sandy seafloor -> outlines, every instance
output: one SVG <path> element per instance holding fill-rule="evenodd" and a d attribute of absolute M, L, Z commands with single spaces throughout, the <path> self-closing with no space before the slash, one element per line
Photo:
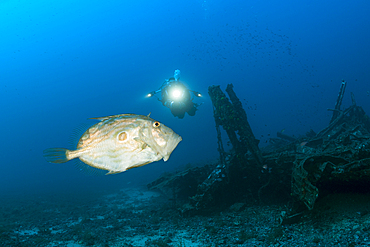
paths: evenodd
<path fill-rule="evenodd" d="M 306 213 L 300 222 L 283 226 L 279 224 L 280 215 L 287 210 L 288 205 L 258 205 L 246 202 L 242 202 L 224 210 L 208 215 L 182 216 L 177 209 L 173 202 L 158 192 L 149 191 L 144 188 L 126 188 L 114 194 L 97 193 L 91 194 L 26 195 L 22 197 L 2 197 L 0 205 L 0 242 L 1 246 L 123 246 L 257 246 L 370 246 L 370 195 L 360 194 L 330 194 L 316 203 L 314 210 Z"/>

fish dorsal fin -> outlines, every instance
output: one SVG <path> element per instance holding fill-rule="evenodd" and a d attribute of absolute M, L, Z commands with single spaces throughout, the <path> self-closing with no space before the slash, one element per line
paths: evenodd
<path fill-rule="evenodd" d="M 151 113 L 151 112 L 146 116 L 149 117 L 150 117 Z"/>
<path fill-rule="evenodd" d="M 104 117 L 90 118 L 88 119 L 93 119 L 97 120 L 102 121 L 112 118 L 124 117 L 125 116 L 130 117 L 128 116 L 137 115 L 135 114 L 119 114 L 117 115 L 113 115 Z"/>

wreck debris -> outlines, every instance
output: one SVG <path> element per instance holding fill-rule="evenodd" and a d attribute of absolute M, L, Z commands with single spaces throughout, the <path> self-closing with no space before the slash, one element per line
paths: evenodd
<path fill-rule="evenodd" d="M 210 86 L 208 92 L 212 101 L 216 126 L 219 133 L 219 126 L 222 126 L 224 130 L 225 130 L 236 153 L 243 155 L 249 151 L 260 166 L 263 164 L 263 159 L 258 146 L 259 141 L 255 137 L 247 120 L 247 116 L 240 101 L 233 90 L 233 84 L 228 84 L 226 91 L 229 94 L 230 102 L 219 86 Z M 220 134 L 217 139 L 222 143 Z"/>
<path fill-rule="evenodd" d="M 334 168 L 336 163 L 337 164 L 349 163 L 345 160 L 337 157 L 332 156 L 320 155 L 307 156 L 303 161 L 296 160 L 293 170 L 292 177 L 292 194 L 296 196 L 301 201 L 311 210 L 319 194 L 319 190 L 316 186 L 325 173 L 330 173 Z"/>
<path fill-rule="evenodd" d="M 193 196 L 197 193 L 197 189 L 198 185 L 202 183 L 213 170 L 214 170 L 215 164 L 206 164 L 206 165 L 199 167 L 188 168 L 188 169 L 174 173 L 168 173 L 164 174 L 156 180 L 148 184 L 147 187 L 152 190 L 159 189 L 162 193 L 166 195 L 172 200 L 174 205 L 177 206 L 178 203 L 182 203 L 188 200 L 189 197 Z"/>
<path fill-rule="evenodd" d="M 347 84 L 345 80 L 342 80 L 341 86 L 339 92 L 336 103 L 335 108 L 333 111 L 333 115 L 330 121 L 331 124 L 338 116 L 340 111 L 340 107 L 342 103 L 344 93 L 345 93 L 346 84 Z"/>
<path fill-rule="evenodd" d="M 306 135 L 296 138 L 278 132 L 277 138 L 271 138 L 269 146 L 259 149 L 258 144 L 247 121 L 247 117 L 235 93 L 231 84 L 226 88 L 230 101 L 217 85 L 209 87 L 209 92 L 213 105 L 213 110 L 216 126 L 220 159 L 216 164 L 208 165 L 203 169 L 194 168 L 159 179 L 147 187 L 165 190 L 174 194 L 173 198 L 181 199 L 184 203 L 177 208 L 181 213 L 198 212 L 213 206 L 221 205 L 227 201 L 232 205 L 241 198 L 248 198 L 248 201 L 261 202 L 267 202 L 274 197 L 295 198 L 298 203 L 311 210 L 318 198 L 334 188 L 354 186 L 358 185 L 370 193 L 370 120 L 361 107 L 357 106 L 353 94 L 351 94 L 352 104 L 346 109 L 340 110 L 346 83 L 343 80 L 332 117 L 328 126 L 316 134 L 313 130 L 308 131 Z M 224 151 L 221 136 L 221 127 L 226 131 L 233 148 L 228 152 Z M 286 215 L 286 220 L 293 215 Z"/>
<path fill-rule="evenodd" d="M 352 106 L 343 111 L 339 111 L 339 115 L 329 124 L 329 126 L 320 131 L 317 135 L 318 137 L 322 137 L 326 135 L 331 131 L 337 126 L 338 126 L 338 123 L 345 122 L 345 118 L 355 107 L 353 104 Z"/>
<path fill-rule="evenodd" d="M 189 171 L 185 174 L 177 173 L 169 177 L 159 179 L 147 186 L 152 189 L 158 188 L 168 194 L 172 193 L 165 188 L 175 187 L 178 192 L 185 194 L 189 198 L 189 202 L 178 208 L 180 212 L 184 213 L 190 211 L 207 209 L 209 206 L 220 204 L 228 198 L 244 194 L 248 191 L 256 197 L 259 189 L 262 185 L 267 184 L 265 180 L 259 181 L 259 177 L 254 175 L 262 172 L 263 158 L 258 146 L 258 141 L 255 137 L 247 120 L 247 116 L 242 107 L 241 103 L 233 90 L 233 86 L 229 84 L 226 90 L 229 96 L 230 101 L 221 90 L 219 86 L 213 86 L 209 87 L 209 92 L 212 102 L 218 140 L 218 150 L 220 154 L 220 161 L 211 168 L 213 168 L 205 177 L 197 175 L 198 170 L 190 174 L 197 176 L 197 186 L 191 185 L 192 191 L 188 190 Z M 227 134 L 233 148 L 231 152 L 227 153 L 224 150 L 221 137 L 221 125 Z M 204 179 L 200 182 L 198 178 Z"/>
<path fill-rule="evenodd" d="M 260 150 L 258 146 L 259 142 L 255 137 L 249 124 L 246 113 L 244 110 L 240 101 L 233 90 L 233 85 L 228 83 L 226 90 L 232 103 L 234 110 L 236 114 L 235 122 L 232 126 L 237 127 L 233 130 L 238 132 L 240 139 L 241 145 L 246 147 L 250 151 L 252 155 L 259 165 L 263 165 L 263 158 Z M 228 123 L 221 123 L 228 129 Z M 212 101 L 213 105 L 217 102 Z"/>
<path fill-rule="evenodd" d="M 242 145 L 238 139 L 236 132 L 238 128 L 236 125 L 235 119 L 238 117 L 236 112 L 233 106 L 230 102 L 226 96 L 221 90 L 219 86 L 213 86 L 209 88 L 209 94 L 213 104 L 213 109 L 217 132 L 220 133 L 220 126 L 223 126 L 225 130 L 234 149 L 238 152 L 243 153 L 247 152 L 246 148 L 242 146 Z M 221 133 L 217 136 L 218 138 L 218 143 L 222 144 Z M 223 157 L 224 153 L 223 148 L 218 150 L 220 153 L 220 157 Z"/>
<path fill-rule="evenodd" d="M 351 95 L 352 105 L 356 105 L 355 97 L 354 96 L 353 92 L 351 92 Z"/>
<path fill-rule="evenodd" d="M 288 135 L 284 134 L 281 132 L 277 132 L 277 137 L 279 137 L 279 138 L 287 140 L 291 142 L 295 142 L 297 139 Z"/>
<path fill-rule="evenodd" d="M 306 154 L 303 159 L 297 156 L 293 166 L 292 179 L 292 195 L 307 206 L 308 209 L 313 209 L 314 204 L 319 195 L 319 190 L 330 189 L 334 183 L 345 184 L 349 182 L 364 182 L 370 185 L 370 165 L 369 161 L 370 153 L 370 122 L 369 118 L 361 107 L 356 105 L 353 94 L 351 94 L 352 101 L 352 105 L 345 110 L 341 111 L 340 107 L 346 83 L 342 80 L 342 84 L 339 94 L 334 113 L 329 125 L 321 131 L 300 150 Z"/>
<path fill-rule="evenodd" d="M 195 208 L 199 209 L 207 207 L 212 202 L 214 202 L 216 197 L 220 198 L 220 192 L 233 185 L 228 182 L 233 181 L 233 183 L 241 180 L 236 179 L 232 170 L 252 170 L 254 174 L 263 164 L 263 158 L 258 146 L 259 141 L 255 137 L 247 120 L 247 116 L 240 101 L 233 90 L 233 85 L 229 83 L 225 91 L 229 94 L 230 101 L 222 91 L 219 86 L 209 86 L 209 94 L 212 101 L 215 121 L 219 146 L 220 158 L 221 162 L 211 173 L 205 181 L 198 186 L 198 193 L 192 197 Z M 220 125 L 225 130 L 233 147 L 234 151 L 226 161 L 225 154 L 223 149 L 220 131 Z M 248 160 L 246 155 L 250 153 L 252 158 Z"/>

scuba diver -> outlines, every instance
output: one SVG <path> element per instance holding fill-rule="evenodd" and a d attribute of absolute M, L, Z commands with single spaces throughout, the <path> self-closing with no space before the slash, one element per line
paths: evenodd
<path fill-rule="evenodd" d="M 198 92 L 193 91 L 188 89 L 184 84 L 179 81 L 181 72 L 177 69 L 174 73 L 174 76 L 170 78 L 165 80 L 161 87 L 157 91 L 153 91 L 148 94 L 147 93 L 147 97 L 151 97 L 156 94 L 161 92 L 161 99 L 157 99 L 162 102 L 162 104 L 170 109 L 172 114 L 176 117 L 182 119 L 187 111 L 189 116 L 194 116 L 197 110 L 197 107 L 201 105 L 196 103 L 192 102 L 193 98 L 191 96 L 190 91 L 197 97 L 202 97 L 202 95 Z"/>

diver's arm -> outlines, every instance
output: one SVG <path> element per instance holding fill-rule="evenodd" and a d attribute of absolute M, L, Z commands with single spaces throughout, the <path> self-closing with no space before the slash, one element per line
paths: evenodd
<path fill-rule="evenodd" d="M 173 81 L 176 79 L 172 77 L 168 79 L 165 79 L 165 80 L 161 86 L 156 92 L 155 90 L 156 93 L 161 92 L 162 88 L 163 88 L 168 85 L 171 84 L 169 83 Z"/>
<path fill-rule="evenodd" d="M 174 80 L 174 78 L 168 78 L 170 79 L 166 79 L 159 88 L 158 90 L 154 91 L 151 92 L 147 94 L 147 97 L 151 97 L 156 94 L 161 92 L 162 91 L 162 87 L 163 88 L 167 85 L 168 85 L 171 80 Z"/>
<path fill-rule="evenodd" d="M 162 89 L 162 86 L 161 88 L 155 91 L 151 91 L 153 92 L 148 93 L 146 97 L 151 97 L 158 93 L 160 93 Z"/>
<path fill-rule="evenodd" d="M 175 78 L 171 77 L 172 78 L 166 79 L 165 80 L 160 88 L 161 89 L 170 83 L 170 82 L 175 81 Z"/>

